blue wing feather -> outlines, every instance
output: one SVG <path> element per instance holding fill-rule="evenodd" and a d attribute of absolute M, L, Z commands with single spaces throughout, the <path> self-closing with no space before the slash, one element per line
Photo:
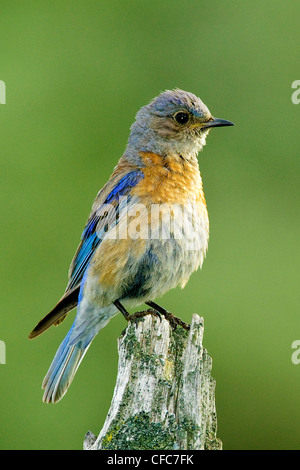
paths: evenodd
<path fill-rule="evenodd" d="M 105 228 L 109 215 L 107 211 L 104 211 L 104 204 L 114 204 L 115 210 L 119 211 L 118 203 L 119 197 L 126 195 L 130 192 L 131 188 L 135 186 L 140 180 L 144 178 L 144 174 L 140 169 L 129 173 L 121 179 L 107 197 L 102 206 L 99 207 L 92 215 L 87 223 L 82 235 L 80 245 L 73 261 L 69 282 L 67 287 L 67 291 L 73 288 L 81 282 L 85 271 L 96 249 L 102 241 L 101 235 L 105 234 Z M 118 223 L 118 218 L 115 218 L 116 223 Z"/>

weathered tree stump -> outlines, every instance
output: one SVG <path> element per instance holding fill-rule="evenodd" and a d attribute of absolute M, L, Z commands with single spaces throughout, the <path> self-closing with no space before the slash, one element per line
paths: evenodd
<path fill-rule="evenodd" d="M 173 331 L 167 320 L 148 315 L 140 319 L 135 323 L 129 323 L 124 335 L 118 339 L 119 359 L 117 380 L 110 408 L 102 430 L 97 438 L 89 431 L 85 437 L 84 448 L 91 450 L 154 450 L 205 450 L 221 450 L 222 442 L 216 437 L 217 425 L 215 402 L 215 381 L 211 376 L 212 360 L 202 346 L 203 334 L 203 319 L 193 314 L 190 332 L 178 327 Z"/>

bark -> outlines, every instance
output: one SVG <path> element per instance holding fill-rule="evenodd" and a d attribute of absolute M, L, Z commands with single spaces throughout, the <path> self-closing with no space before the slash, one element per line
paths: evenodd
<path fill-rule="evenodd" d="M 119 361 L 117 378 L 114 393 L 109 411 L 103 427 L 97 438 L 89 431 L 84 440 L 84 448 L 91 450 L 117 449 L 121 450 L 166 450 L 218 450 L 222 448 L 222 443 L 217 437 L 217 423 L 215 403 L 215 381 L 211 376 L 212 360 L 202 345 L 204 328 L 202 318 L 194 314 L 189 332 L 178 326 L 174 331 L 167 320 L 148 315 L 140 319 L 135 323 L 129 323 L 125 333 L 118 339 Z"/>

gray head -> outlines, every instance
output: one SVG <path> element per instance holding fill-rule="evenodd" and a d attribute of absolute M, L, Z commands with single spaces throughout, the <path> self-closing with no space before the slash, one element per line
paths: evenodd
<path fill-rule="evenodd" d="M 140 109 L 136 116 L 136 120 L 132 126 L 127 149 L 125 153 L 127 156 L 135 154 L 140 151 L 151 152 L 163 155 L 180 155 L 189 160 L 195 158 L 197 154 L 205 144 L 206 137 L 211 127 L 234 125 L 229 121 L 214 118 L 205 104 L 197 97 L 193 94 L 179 89 L 167 90 L 154 99 L 147 105 Z"/>

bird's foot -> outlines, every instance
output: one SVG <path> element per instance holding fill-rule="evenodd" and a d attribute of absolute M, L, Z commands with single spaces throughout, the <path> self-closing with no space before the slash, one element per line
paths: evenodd
<path fill-rule="evenodd" d="M 178 317 L 177 317 L 170 312 L 166 311 L 163 312 L 163 313 L 153 308 L 154 309 L 150 309 L 143 311 L 137 312 L 133 314 L 126 317 L 125 317 L 128 322 L 135 322 L 136 326 L 139 318 L 149 315 L 158 316 L 161 322 L 162 318 L 161 313 L 164 317 L 169 323 L 173 330 L 175 330 L 176 329 L 178 325 L 185 329 L 186 330 L 190 330 L 190 325 L 186 323 Z"/>
<path fill-rule="evenodd" d="M 161 322 L 161 315 L 163 315 L 170 325 L 175 331 L 178 325 L 186 330 L 190 330 L 190 325 L 186 323 L 178 317 L 177 317 L 170 312 L 161 307 L 155 303 L 151 301 L 146 302 L 151 308 L 147 310 L 134 313 L 135 314 L 129 314 L 129 313 L 117 299 L 114 303 L 119 310 L 123 315 L 127 322 L 135 322 L 136 326 L 139 318 L 149 315 L 158 316 Z M 124 336 L 125 330 L 122 333 Z"/>
<path fill-rule="evenodd" d="M 146 302 L 146 304 L 150 306 L 157 312 L 158 312 L 164 316 L 169 322 L 172 328 L 175 329 L 178 325 L 185 329 L 186 331 L 190 330 L 190 325 L 181 320 L 179 317 L 177 317 L 170 312 L 161 307 L 155 303 L 151 301 Z"/>
<path fill-rule="evenodd" d="M 190 325 L 186 323 L 178 317 L 177 317 L 170 312 L 166 311 L 167 312 L 163 314 L 166 319 L 170 324 L 170 325 L 174 330 L 176 329 L 178 325 L 185 329 L 186 330 L 190 330 Z"/>
<path fill-rule="evenodd" d="M 135 324 L 136 327 L 138 323 L 138 319 L 143 317 L 147 315 L 151 315 L 159 317 L 159 318 L 161 322 L 161 316 L 158 312 L 153 309 L 148 309 L 148 310 L 137 312 L 133 314 L 124 315 L 124 319 L 125 318 L 127 322 L 134 322 Z M 121 334 L 123 336 L 125 335 L 126 329 L 124 329 Z"/>
<path fill-rule="evenodd" d="M 160 320 L 161 322 L 161 317 L 160 313 L 153 309 L 148 309 L 148 310 L 137 312 L 128 316 L 126 319 L 128 321 L 134 321 L 137 325 L 137 320 L 142 317 L 149 315 L 157 316 Z"/>

